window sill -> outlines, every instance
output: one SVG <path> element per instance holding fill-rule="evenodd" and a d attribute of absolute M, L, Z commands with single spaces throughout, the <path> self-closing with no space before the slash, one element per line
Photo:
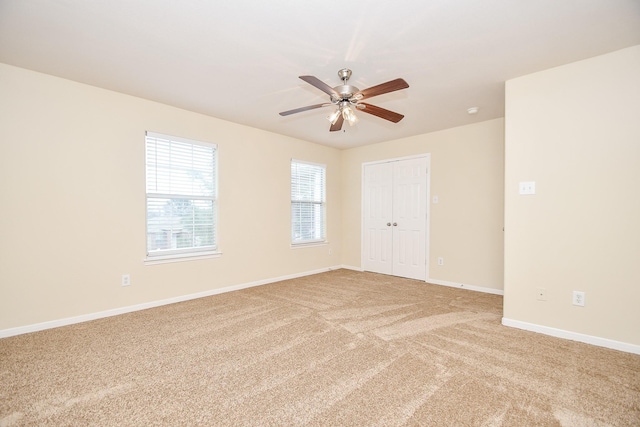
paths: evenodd
<path fill-rule="evenodd" d="M 292 249 L 299 249 L 313 247 L 325 246 L 329 244 L 329 242 L 327 241 L 322 241 L 318 242 L 313 242 L 305 243 L 291 244 L 290 247 Z"/>
<path fill-rule="evenodd" d="M 164 255 L 147 257 L 143 261 L 144 265 L 150 265 L 165 264 L 170 263 L 191 261 L 207 259 L 218 258 L 222 256 L 222 252 L 203 252 L 199 253 L 179 254 Z"/>

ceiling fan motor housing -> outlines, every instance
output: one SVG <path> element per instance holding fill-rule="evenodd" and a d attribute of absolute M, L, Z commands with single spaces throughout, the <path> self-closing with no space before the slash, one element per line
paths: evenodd
<path fill-rule="evenodd" d="M 337 101 L 344 100 L 348 100 L 353 97 L 353 95 L 359 92 L 359 90 L 357 87 L 349 85 L 340 85 L 333 88 L 340 96 L 341 97 Z"/>
<path fill-rule="evenodd" d="M 338 70 L 338 77 L 342 80 L 344 84 L 337 86 L 333 88 L 340 96 L 340 98 L 334 98 L 332 95 L 332 102 L 337 103 L 341 101 L 350 100 L 353 96 L 355 94 L 359 92 L 359 90 L 357 87 L 346 84 L 352 74 L 352 70 L 345 68 Z"/>

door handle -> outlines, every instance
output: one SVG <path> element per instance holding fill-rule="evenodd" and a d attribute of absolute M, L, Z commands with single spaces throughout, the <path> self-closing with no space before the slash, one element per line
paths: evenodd
<path fill-rule="evenodd" d="M 385 225 L 390 226 L 391 226 L 391 222 L 390 224 L 389 222 Z"/>
<path fill-rule="evenodd" d="M 397 226 L 397 222 L 396 224 L 394 221 L 393 226 Z"/>

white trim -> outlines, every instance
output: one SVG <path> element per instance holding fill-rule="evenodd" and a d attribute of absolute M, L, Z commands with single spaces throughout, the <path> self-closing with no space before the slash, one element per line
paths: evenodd
<path fill-rule="evenodd" d="M 143 261 L 144 265 L 152 265 L 165 264 L 169 263 L 190 261 L 207 259 L 218 258 L 222 256 L 222 252 L 207 251 L 199 253 L 195 252 L 183 253 L 184 254 L 175 253 L 171 254 L 150 256 L 146 257 Z"/>
<path fill-rule="evenodd" d="M 426 180 L 426 199 L 426 207 L 425 234 L 426 232 L 425 241 L 425 281 L 429 278 L 430 274 L 430 238 L 431 208 L 430 210 L 431 202 L 431 153 L 425 154 L 426 158 L 427 165 Z"/>
<path fill-rule="evenodd" d="M 368 165 L 372 165 L 376 164 L 392 162 L 399 161 L 416 159 L 420 158 L 429 157 L 431 153 L 423 153 L 419 154 L 407 156 L 391 158 L 387 159 L 383 159 L 367 162 L 362 163 L 362 168 L 364 171 L 364 167 Z"/>
<path fill-rule="evenodd" d="M 365 272 L 363 271 L 365 270 L 360 267 L 353 266 L 347 265 L 342 265 L 338 267 L 338 268 L 350 270 L 360 272 Z"/>
<path fill-rule="evenodd" d="M 608 339 L 574 332 L 545 326 L 530 323 L 502 317 L 502 325 L 507 326 L 551 336 L 559 338 L 571 340 L 602 347 L 640 355 L 640 345 L 632 344 Z"/>
<path fill-rule="evenodd" d="M 312 247 L 325 246 L 329 244 L 329 242 L 327 241 L 312 241 L 314 242 L 298 243 L 291 243 L 290 245 L 290 249 L 298 249 Z"/>
<path fill-rule="evenodd" d="M 434 279 L 429 278 L 425 281 L 428 283 L 444 286 L 457 288 L 486 293 L 498 295 L 504 295 L 504 291 L 500 289 L 491 288 L 473 285 L 470 285 L 456 282 L 452 282 Z"/>
<path fill-rule="evenodd" d="M 302 160 L 297 159 L 295 158 L 291 158 L 290 161 L 292 162 L 305 164 L 313 166 L 318 166 L 324 168 L 326 171 L 327 166 L 326 164 L 313 162 Z"/>
<path fill-rule="evenodd" d="M 218 144 L 210 142 L 181 137 L 150 131 L 145 131 L 145 138 L 147 136 L 152 138 L 165 140 L 174 141 L 182 143 L 199 145 L 204 146 L 212 147 L 215 149 L 217 149 Z"/>
<path fill-rule="evenodd" d="M 0 330 L 0 338 L 4 338 L 34 332 L 80 323 L 152 308 L 219 294 L 272 283 L 317 274 L 342 268 L 341 266 L 335 266 L 306 272 L 298 273 L 231 286 L 160 300 L 93 313 L 50 321 L 24 326 Z"/>

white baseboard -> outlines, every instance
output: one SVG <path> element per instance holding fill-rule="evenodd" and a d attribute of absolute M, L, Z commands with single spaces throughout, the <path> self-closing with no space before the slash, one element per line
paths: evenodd
<path fill-rule="evenodd" d="M 342 266 L 335 266 L 326 268 L 262 280 L 195 293 L 161 300 L 144 303 L 77 316 L 50 321 L 24 326 L 0 330 L 0 338 L 4 338 L 23 334 L 45 330 L 89 321 L 147 309 L 161 306 L 195 299 L 219 294 L 243 289 L 267 284 L 321 273 L 342 268 Z"/>
<path fill-rule="evenodd" d="M 500 289 L 490 288 L 478 286 L 459 283 L 439 280 L 430 278 L 425 281 L 428 283 L 445 286 L 452 287 L 469 290 L 480 292 L 493 294 L 498 295 L 504 295 L 504 291 Z"/>
<path fill-rule="evenodd" d="M 452 287 L 486 293 L 494 294 L 499 295 L 504 295 L 504 290 L 478 286 L 451 282 L 433 279 L 427 279 L 426 282 L 428 283 L 445 286 Z M 342 265 L 337 268 L 347 269 L 360 272 L 364 272 L 363 268 L 354 266 L 346 265 Z"/>
<path fill-rule="evenodd" d="M 336 266 L 262 280 L 231 286 L 150 302 L 67 318 L 50 321 L 19 327 L 0 330 L 0 338 L 4 338 L 34 332 L 60 327 L 147 309 L 219 294 L 311 275 L 339 269 L 347 269 L 362 272 L 363 268 L 346 265 L 338 265 Z M 636 345 L 573 332 L 510 319 L 502 318 L 502 324 L 507 326 L 594 345 L 640 355 L 640 346 Z M 503 291 L 496 289 L 463 284 L 431 279 L 427 279 L 428 283 L 494 294 L 503 295 Z"/>
<path fill-rule="evenodd" d="M 350 270 L 361 272 L 365 271 L 360 267 L 358 267 L 347 265 L 342 265 L 338 267 L 338 268 Z"/>
<path fill-rule="evenodd" d="M 502 325 L 539 333 L 555 337 L 576 341 L 593 345 L 621 351 L 636 354 L 640 354 L 640 345 L 636 345 L 608 339 L 583 334 L 555 328 L 534 324 L 502 317 Z"/>

